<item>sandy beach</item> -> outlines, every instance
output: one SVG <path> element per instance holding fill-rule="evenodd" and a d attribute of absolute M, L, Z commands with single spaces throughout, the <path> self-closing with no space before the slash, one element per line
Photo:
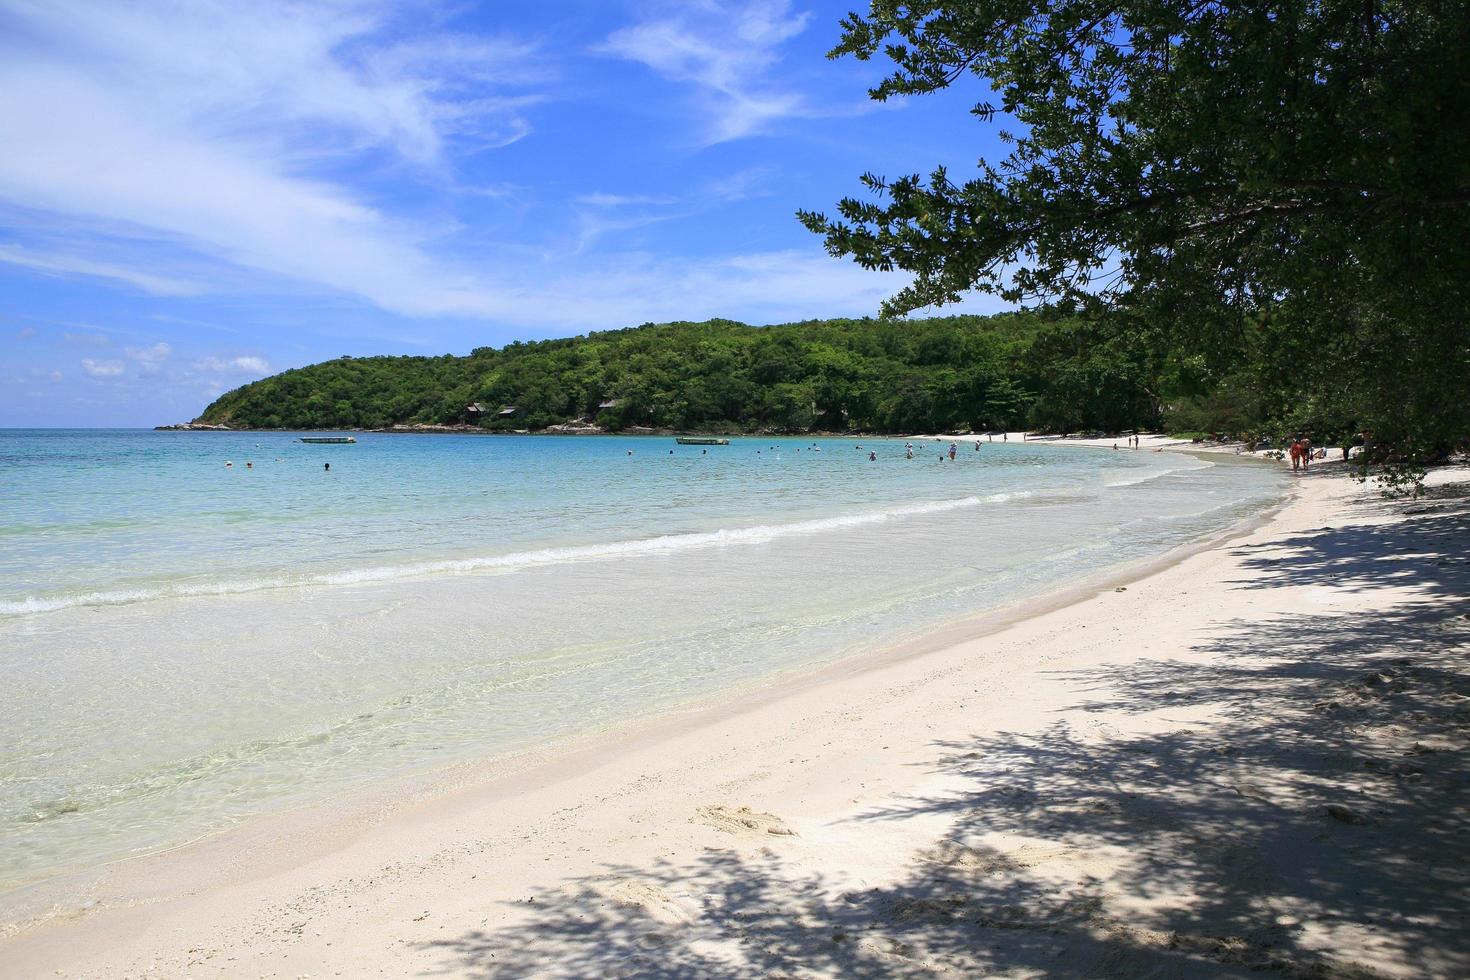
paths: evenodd
<path fill-rule="evenodd" d="M 10 924 L 0 942 L 3 976 L 869 976 L 873 975 L 1422 977 L 1470 975 L 1466 723 L 1470 723 L 1469 484 L 1463 471 L 1434 473 L 1425 499 L 1391 502 L 1329 465 L 1300 480 L 1288 504 L 1251 526 L 1188 552 L 961 625 L 881 655 L 836 665 L 731 702 L 618 729 L 566 750 L 445 776 L 438 785 L 364 806 L 263 820 L 174 852 L 121 863 L 53 898 L 61 914 L 0 913 Z"/>

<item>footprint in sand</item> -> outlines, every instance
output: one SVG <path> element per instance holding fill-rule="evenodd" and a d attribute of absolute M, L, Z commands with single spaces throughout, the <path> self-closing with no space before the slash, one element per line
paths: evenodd
<path fill-rule="evenodd" d="M 685 925 L 692 921 L 693 915 L 679 904 L 681 903 L 658 885 L 647 882 L 634 880 L 620 880 L 603 889 L 605 896 L 620 905 L 639 909 L 655 920 L 666 925 Z"/>
<path fill-rule="evenodd" d="M 925 855 L 932 864 L 951 870 L 973 875 L 984 876 L 1016 873 L 1072 855 L 1073 849 L 1064 845 L 1041 843 L 1030 843 L 1004 850 L 984 845 L 970 846 L 951 840 L 945 840 Z"/>
<path fill-rule="evenodd" d="M 710 806 L 700 808 L 690 822 L 704 823 L 718 830 L 740 836 L 796 836 L 795 831 L 791 829 L 777 816 L 767 813 L 753 811 L 747 807 L 734 808 L 722 806 Z"/>

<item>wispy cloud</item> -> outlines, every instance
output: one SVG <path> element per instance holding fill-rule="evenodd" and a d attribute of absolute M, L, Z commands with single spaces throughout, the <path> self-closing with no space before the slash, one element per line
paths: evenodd
<path fill-rule="evenodd" d="M 671 80 L 695 86 L 698 108 L 709 122 L 705 137 L 708 143 L 724 142 L 761 132 L 772 120 L 809 113 L 805 97 L 776 83 L 769 70 L 780 60 L 779 47 L 805 30 L 810 14 L 791 12 L 788 0 L 766 0 L 754 3 L 721 3 L 679 4 L 668 7 L 668 13 L 616 31 L 595 49 L 601 53 L 638 62 Z"/>
<path fill-rule="evenodd" d="M 42 383 L 51 384 L 58 383 L 63 380 L 64 376 L 59 370 L 51 369 L 30 368 L 22 374 L 15 375 L 10 378 L 11 383 L 20 384 Z"/>
<path fill-rule="evenodd" d="M 0 0 L 0 119 L 0 202 L 96 230 L 199 252 L 228 263 L 361 296 L 386 309 L 416 315 L 475 312 L 485 306 L 485 284 L 437 257 L 428 246 L 433 230 L 395 217 L 331 177 L 340 167 L 384 158 L 431 173 L 446 167 L 445 148 L 453 143 L 475 149 L 505 144 L 528 131 L 522 110 L 535 96 L 519 89 L 547 75 L 531 45 L 510 40 L 469 37 L 405 39 L 392 4 L 346 0 L 302 5 L 273 0 L 255 3 L 119 4 L 98 0 L 57 0 L 44 4 Z M 8 246 L 0 260 L 52 272 L 109 277 L 163 295 L 198 288 L 155 271 Z"/>
<path fill-rule="evenodd" d="M 0 245 L 0 262 L 33 269 L 52 274 L 98 277 L 120 281 L 160 296 L 185 296 L 199 293 L 202 288 L 199 284 L 72 255 L 40 253 L 17 245 Z"/>
<path fill-rule="evenodd" d="M 563 329 L 600 329 L 652 321 L 729 316 L 758 322 L 874 312 L 883 298 L 907 283 L 906 275 L 869 272 L 815 250 L 785 250 L 709 258 L 673 258 L 651 254 L 625 253 L 598 265 L 595 270 L 550 277 L 501 297 L 500 306 L 505 318 Z"/>
<path fill-rule="evenodd" d="M 761 185 L 770 174 L 766 168 L 754 167 L 711 180 L 682 195 L 617 194 L 600 192 L 581 195 L 576 200 L 579 229 L 577 251 L 581 251 L 606 234 L 634 230 L 667 221 L 695 216 L 725 205 L 768 193 Z"/>
<path fill-rule="evenodd" d="M 577 196 L 576 203 L 596 208 L 615 208 L 634 205 L 664 205 L 678 203 L 679 198 L 665 195 L 627 195 L 596 192 Z"/>

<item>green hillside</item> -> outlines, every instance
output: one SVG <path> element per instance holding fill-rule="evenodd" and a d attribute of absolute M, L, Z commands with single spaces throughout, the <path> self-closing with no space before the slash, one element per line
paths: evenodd
<path fill-rule="evenodd" d="M 1149 424 L 1158 418 L 1154 379 L 1143 355 L 1123 350 L 1082 324 L 1028 312 L 987 317 L 959 316 L 910 321 L 828 320 L 759 327 L 723 320 L 661 324 L 474 351 L 467 356 L 342 358 L 265 378 L 219 397 L 196 421 L 254 428 L 378 428 L 396 424 L 473 422 L 490 429 L 531 429 L 583 417 L 614 431 L 634 426 L 735 431 L 780 430 L 946 431 L 961 428 L 1036 427 L 1117 429 Z M 514 416 L 499 417 L 508 405 L 518 410 Z"/>

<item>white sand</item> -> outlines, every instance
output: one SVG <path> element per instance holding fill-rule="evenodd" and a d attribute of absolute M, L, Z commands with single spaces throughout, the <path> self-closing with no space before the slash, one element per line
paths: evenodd
<path fill-rule="evenodd" d="M 1298 482 L 1294 500 L 1261 527 L 1122 584 L 1122 579 L 964 626 L 886 656 L 843 665 L 744 701 L 616 732 L 555 759 L 527 760 L 511 775 L 460 774 L 463 787 L 359 810 L 261 822 L 176 853 L 124 863 L 63 898 L 92 908 L 16 925 L 0 945 L 3 976 L 569 976 L 1070 975 L 1074 976 L 1470 976 L 1467 770 L 1470 496 L 1441 473 L 1428 501 L 1393 504 L 1326 468 Z"/>

